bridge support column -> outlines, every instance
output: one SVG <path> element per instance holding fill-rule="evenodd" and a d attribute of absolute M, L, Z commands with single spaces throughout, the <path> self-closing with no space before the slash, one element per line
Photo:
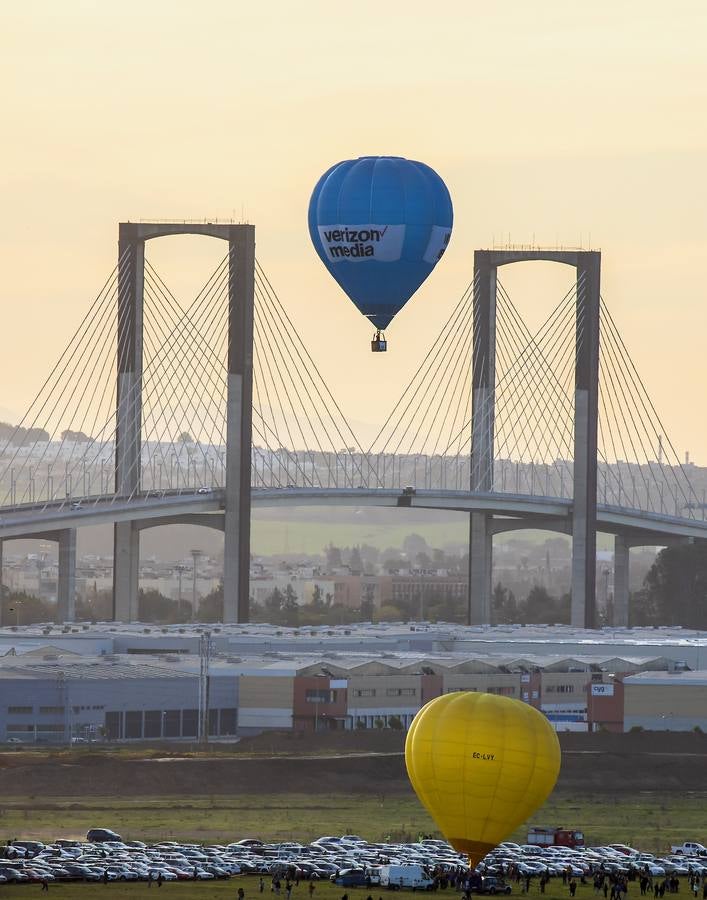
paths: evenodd
<path fill-rule="evenodd" d="M 113 577 L 114 595 L 113 599 L 114 619 L 119 622 L 129 622 L 138 620 L 139 551 L 139 531 L 133 522 L 119 522 L 114 527 L 114 548 Z"/>
<path fill-rule="evenodd" d="M 623 535 L 617 534 L 614 539 L 614 585 L 613 608 L 613 625 L 626 628 L 629 624 L 629 570 L 630 548 L 628 541 Z"/>
<path fill-rule="evenodd" d="M 249 582 L 250 548 L 253 344 L 254 267 L 255 263 L 255 233 L 253 225 L 232 226 L 229 242 L 229 332 L 226 433 L 227 437 L 224 530 L 224 622 L 249 622 Z"/>
<path fill-rule="evenodd" d="M 482 513 L 470 513 L 469 569 L 469 592 L 468 625 L 490 624 L 491 620 L 492 572 L 492 516 Z"/>
<path fill-rule="evenodd" d="M 5 593 L 3 577 L 4 573 L 3 565 L 4 561 L 3 557 L 4 553 L 4 542 L 0 539 L 0 627 L 4 625 L 3 618 L 3 613 L 5 597 Z"/>
<path fill-rule="evenodd" d="M 600 252 L 582 252 L 577 255 L 576 355 L 575 374 L 574 464 L 571 623 L 575 627 L 596 628 L 596 547 L 597 495 L 597 440 L 599 373 L 600 277 Z"/>
<path fill-rule="evenodd" d="M 58 543 L 58 578 L 57 601 L 57 618 L 59 622 L 75 622 L 76 569 L 76 529 L 69 528 L 60 530 L 57 537 Z"/>
<path fill-rule="evenodd" d="M 115 453 L 115 493 L 120 496 L 129 496 L 141 489 L 141 443 L 144 281 L 145 239 L 139 223 L 119 223 L 117 389 Z M 119 523 L 114 526 L 113 616 L 118 621 L 131 621 L 137 617 L 137 570 L 139 558 L 139 537 L 130 523 Z"/>
<path fill-rule="evenodd" d="M 493 491 L 495 423 L 495 362 L 497 267 L 490 251 L 475 251 L 474 259 L 472 389 L 471 484 L 471 491 L 486 493 Z M 491 618 L 492 515 L 472 513 L 470 517 L 468 624 L 490 624 Z"/>
<path fill-rule="evenodd" d="M 490 492 L 493 488 L 494 443 L 495 437 L 495 362 L 497 269 L 490 259 L 488 251 L 476 251 L 474 257 L 472 389 L 471 487 L 471 491 Z"/>

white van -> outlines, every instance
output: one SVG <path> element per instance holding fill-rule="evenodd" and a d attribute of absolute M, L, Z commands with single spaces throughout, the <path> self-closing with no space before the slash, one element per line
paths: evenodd
<path fill-rule="evenodd" d="M 421 865 L 387 865 L 380 868 L 380 886 L 392 889 L 432 890 L 433 881 L 426 873 Z"/>

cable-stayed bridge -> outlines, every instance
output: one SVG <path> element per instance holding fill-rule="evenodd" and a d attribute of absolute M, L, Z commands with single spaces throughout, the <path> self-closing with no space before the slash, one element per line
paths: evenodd
<path fill-rule="evenodd" d="M 114 613 L 118 621 L 136 620 L 140 530 L 166 524 L 199 524 L 224 530 L 224 620 L 248 621 L 251 505 L 369 505 L 462 511 L 470 516 L 469 622 L 489 622 L 493 535 L 526 527 L 572 534 L 572 623 L 591 627 L 596 624 L 596 531 L 615 535 L 614 625 L 628 622 L 628 568 L 630 547 L 706 538 L 705 503 L 676 454 L 600 291 L 600 253 L 580 250 L 507 249 L 476 251 L 473 278 L 370 446 L 360 443 L 255 255 L 254 227 L 246 224 L 121 223 L 118 262 L 18 426 L 0 439 L 0 549 L 7 540 L 35 536 L 59 542 L 59 618 L 73 619 L 76 528 L 102 523 L 114 525 Z M 201 234 L 227 242 L 225 255 L 193 302 L 184 307 L 145 256 L 146 241 L 175 234 Z M 530 332 L 498 276 L 501 266 L 529 260 L 557 261 L 574 269 L 570 288 L 537 331 Z"/>

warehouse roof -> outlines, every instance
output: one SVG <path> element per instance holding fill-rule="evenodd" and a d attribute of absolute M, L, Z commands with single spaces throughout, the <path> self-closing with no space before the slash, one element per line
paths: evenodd
<path fill-rule="evenodd" d="M 60 676 L 68 680 L 80 679 L 84 680 L 166 678 L 192 678 L 192 673 L 153 664 L 147 664 L 143 661 L 135 662 L 128 657 L 112 658 L 60 657 L 55 660 L 39 662 L 35 659 L 28 660 L 16 657 L 11 658 L 5 657 L 0 662 L 0 679 L 56 679 Z"/>
<path fill-rule="evenodd" d="M 632 675 L 624 679 L 624 684 L 630 686 L 693 686 L 707 686 L 707 670 L 697 670 L 693 671 L 669 672 L 644 672 Z"/>

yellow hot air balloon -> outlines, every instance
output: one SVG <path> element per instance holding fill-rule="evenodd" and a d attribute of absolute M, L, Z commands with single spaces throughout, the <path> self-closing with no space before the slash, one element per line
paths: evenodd
<path fill-rule="evenodd" d="M 446 838 L 456 850 L 466 853 L 474 866 L 494 847 L 506 838 L 544 802 L 554 787 L 559 773 L 561 754 L 556 733 L 546 718 L 530 705 L 506 697 L 476 692 L 455 692 L 433 699 L 418 712 L 408 732 L 405 749 L 406 766 L 412 786 Z"/>

